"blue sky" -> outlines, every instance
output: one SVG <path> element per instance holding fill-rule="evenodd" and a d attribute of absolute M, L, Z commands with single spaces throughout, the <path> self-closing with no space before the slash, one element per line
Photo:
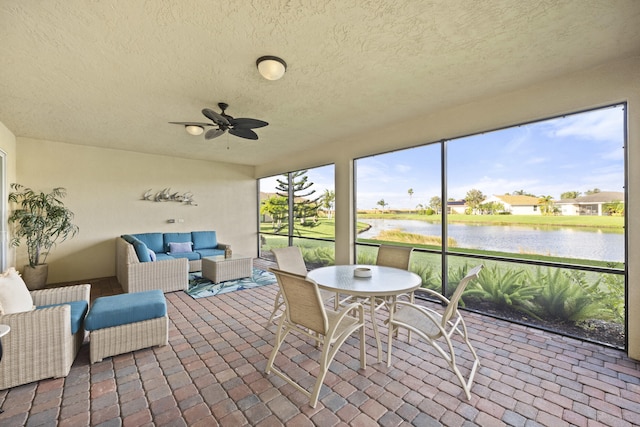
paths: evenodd
<path fill-rule="evenodd" d="M 622 105 L 563 117 L 452 140 L 447 143 L 448 173 L 448 196 L 457 199 L 464 198 L 468 190 L 477 189 L 487 196 L 509 193 L 520 190 L 537 195 L 548 195 L 557 200 L 564 191 L 585 191 L 595 188 L 605 191 L 623 191 L 624 179 L 624 110 Z M 356 161 L 358 209 L 375 209 L 379 200 L 384 199 L 390 209 L 413 209 L 419 204 L 427 205 L 431 197 L 441 195 L 440 144 L 433 144 L 361 159 Z M 309 176 L 319 194 L 333 187 L 333 166 L 310 169 Z M 262 192 L 275 183 L 273 178 L 262 181 Z M 407 193 L 411 187 L 413 195 Z"/>

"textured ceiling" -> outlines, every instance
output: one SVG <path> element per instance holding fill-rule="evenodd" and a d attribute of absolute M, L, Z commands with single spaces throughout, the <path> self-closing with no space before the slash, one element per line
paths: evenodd
<path fill-rule="evenodd" d="M 0 4 L 0 121 L 18 136 L 180 157 L 254 165 L 265 163 L 281 156 L 429 113 L 434 110 L 471 101 L 623 57 L 640 54 L 640 0 L 498 0 L 484 1 L 462 0 L 435 1 L 417 0 L 263 0 L 222 2 L 206 0 L 3 0 Z M 229 102 L 228 115 L 266 120 L 270 126 L 256 130 L 260 138 L 256 142 L 227 135 L 208 141 L 187 134 L 181 126 L 167 124 L 171 121 L 208 121 L 200 112 L 205 106 L 216 110 L 218 102 Z M 279 55 L 290 65 L 283 79 L 269 82 L 256 73 L 255 59 L 263 55 Z"/>

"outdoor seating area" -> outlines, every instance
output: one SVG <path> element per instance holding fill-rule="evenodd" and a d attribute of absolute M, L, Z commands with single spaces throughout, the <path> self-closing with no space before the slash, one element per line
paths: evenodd
<path fill-rule="evenodd" d="M 488 1 L 243 2 L 161 1 L 47 2 L 0 2 L 4 46 L 0 80 L 0 209 L 3 215 L 0 286 L 0 426 L 48 427 L 275 426 L 615 427 L 640 426 L 640 285 L 640 223 L 635 212 L 640 206 L 640 0 Z"/>
<path fill-rule="evenodd" d="M 276 324 L 264 327 L 272 311 L 278 285 L 270 285 L 197 300 L 180 291 L 165 294 L 169 321 L 169 344 L 117 355 L 91 365 L 89 344 L 85 341 L 66 378 L 44 380 L 0 391 L 0 425 L 36 425 L 56 422 L 61 426 L 112 424 L 126 425 L 371 425 L 525 425 L 532 422 L 545 426 L 586 425 L 632 426 L 640 424 L 640 366 L 621 351 L 467 312 L 463 313 L 469 335 L 480 360 L 469 401 L 448 364 L 428 343 L 416 336 L 408 345 L 404 329 L 394 341 L 391 367 L 376 361 L 376 341 L 371 329 L 366 327 L 367 369 L 360 369 L 360 339 L 355 332 L 338 349 L 320 388 L 317 406 L 312 408 L 307 397 L 279 377 L 264 373 L 275 341 Z M 286 367 L 297 383 L 313 385 L 321 352 L 311 338 L 290 335 L 279 350 L 305 369 Z M 115 277 L 91 282 L 91 300 L 118 292 Z M 473 357 L 467 349 L 458 345 L 457 366 L 466 376 L 473 367 Z M 386 345 L 387 340 L 384 310 L 376 317 Z M 257 259 L 254 265 L 265 270 L 275 265 Z M 417 300 L 417 304 L 440 306 Z"/>

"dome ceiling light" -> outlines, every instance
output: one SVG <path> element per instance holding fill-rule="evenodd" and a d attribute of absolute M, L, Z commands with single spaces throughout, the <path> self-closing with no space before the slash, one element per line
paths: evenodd
<path fill-rule="evenodd" d="M 285 61 L 278 57 L 272 56 L 263 56 L 257 59 L 256 63 L 258 70 L 263 77 L 268 80 L 278 80 L 284 76 L 287 66 Z"/>

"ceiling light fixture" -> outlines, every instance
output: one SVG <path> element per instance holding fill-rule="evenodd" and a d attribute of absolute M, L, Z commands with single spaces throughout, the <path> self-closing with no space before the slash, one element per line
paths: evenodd
<path fill-rule="evenodd" d="M 285 73 L 287 65 L 285 61 L 278 57 L 272 56 L 264 56 L 257 59 L 256 64 L 258 69 L 260 73 L 265 79 L 272 80 L 277 80 L 283 77 Z"/>
<path fill-rule="evenodd" d="M 190 134 L 190 135 L 197 136 L 201 135 L 205 129 L 201 126 L 195 125 L 186 125 L 185 128 L 186 132 Z"/>

